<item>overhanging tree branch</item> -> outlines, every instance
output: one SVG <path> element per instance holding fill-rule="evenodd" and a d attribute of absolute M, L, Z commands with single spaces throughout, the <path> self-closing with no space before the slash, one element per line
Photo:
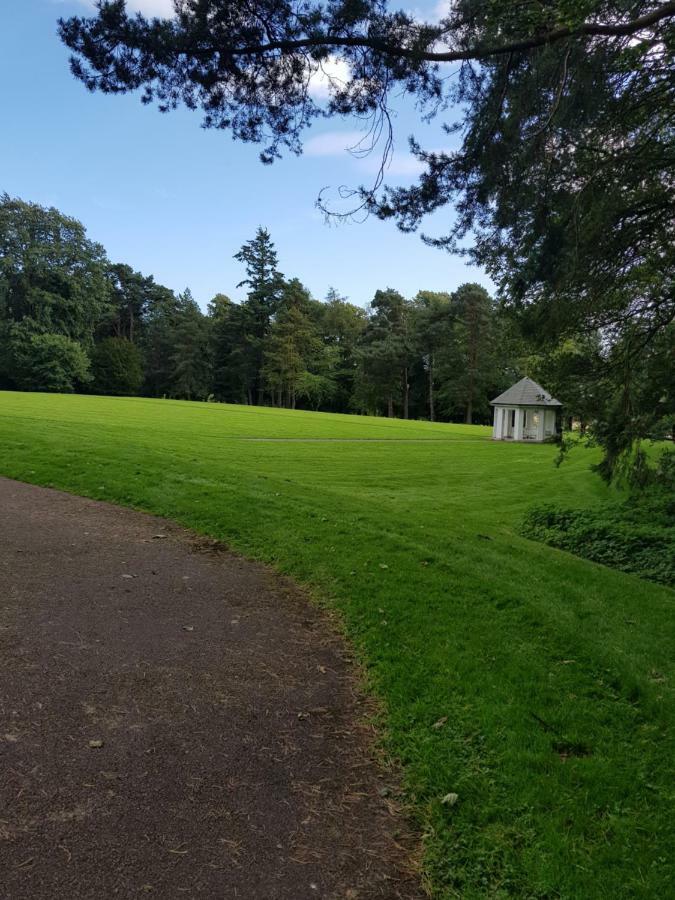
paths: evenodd
<path fill-rule="evenodd" d="M 345 37 L 328 35 L 294 40 L 281 40 L 241 47 L 226 48 L 227 55 L 234 57 L 259 55 L 272 52 L 292 53 L 301 49 L 364 48 L 396 58 L 421 60 L 432 62 L 452 62 L 477 60 L 525 51 L 579 37 L 622 37 L 631 36 L 651 27 L 666 19 L 675 17 L 675 2 L 666 2 L 650 12 L 629 21 L 614 24 L 587 22 L 575 27 L 559 27 L 521 40 L 508 42 L 500 45 L 478 46 L 460 50 L 437 51 L 399 46 L 380 39 L 367 36 L 351 36 Z"/>

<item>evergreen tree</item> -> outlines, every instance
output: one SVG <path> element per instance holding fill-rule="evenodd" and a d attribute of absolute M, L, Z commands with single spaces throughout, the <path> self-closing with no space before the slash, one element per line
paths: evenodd
<path fill-rule="evenodd" d="M 101 329 L 107 331 L 108 336 L 124 339 L 134 344 L 141 344 L 143 337 L 143 330 L 154 293 L 158 287 L 152 276 L 145 276 L 124 264 L 114 264 L 109 267 L 106 274 L 111 288 L 111 306 L 109 319 L 104 322 Z"/>
<path fill-rule="evenodd" d="M 211 354 L 211 346 L 209 330 L 209 319 L 201 312 L 188 287 L 184 292 L 178 296 L 177 313 L 172 338 L 171 362 L 173 367 L 172 378 L 172 395 L 187 400 L 204 400 L 209 394 L 212 381 Z"/>
<path fill-rule="evenodd" d="M 564 410 L 570 424 L 573 417 L 578 418 L 583 431 L 599 415 L 605 394 L 609 387 L 603 375 L 604 365 L 600 334 L 567 337 L 553 348 L 547 348 L 542 352 L 541 348 L 526 358 L 525 367 L 532 377 L 546 387 L 554 397 L 564 398 Z"/>
<path fill-rule="evenodd" d="M 109 337 L 96 344 L 92 356 L 92 370 L 93 380 L 92 389 L 95 393 L 127 396 L 137 394 L 143 382 L 143 374 L 141 354 L 137 346 L 127 339 L 118 337 Z"/>
<path fill-rule="evenodd" d="M 371 313 L 359 352 L 359 380 L 355 393 L 355 403 L 359 409 L 375 412 L 385 408 L 388 416 L 393 418 L 396 406 L 400 405 L 403 419 L 408 417 L 409 391 L 409 373 L 413 352 L 413 344 L 409 318 L 409 304 L 399 292 L 390 289 L 377 291 L 371 305 Z"/>
<path fill-rule="evenodd" d="M 253 318 L 248 307 L 228 301 L 223 303 L 215 297 L 209 312 L 212 319 L 212 351 L 214 363 L 214 372 L 213 391 L 216 398 L 222 401 L 252 405 L 255 397 L 254 391 L 258 372 L 258 340 L 255 334 Z"/>
<path fill-rule="evenodd" d="M 261 0 L 238 7 L 224 0 L 181 3 L 181 14 L 168 29 L 164 20 L 128 16 L 123 3 L 101 4 L 96 16 L 71 18 L 60 23 L 61 37 L 76 56 L 72 70 L 90 89 L 118 93 L 143 88 L 146 102 L 156 99 L 166 110 L 183 102 L 203 108 L 205 126 L 230 130 L 236 139 L 266 143 L 260 157 L 269 164 L 286 148 L 298 153 L 304 131 L 319 115 L 372 117 L 373 133 L 391 133 L 390 98 L 402 92 L 411 96 L 423 118 L 451 108 L 459 120 L 444 124 L 447 132 L 462 135 L 457 149 L 426 152 L 413 137 L 411 148 L 425 168 L 416 184 L 378 192 L 382 178 L 352 193 L 358 206 L 411 231 L 446 205 L 454 206 L 451 232 L 427 242 L 471 257 L 486 269 L 511 307 L 528 310 L 540 337 L 547 331 L 553 341 L 599 330 L 640 379 L 644 348 L 665 347 L 675 312 L 675 236 L 673 158 L 675 3 L 650 0 L 553 0 L 517 3 L 465 0 L 445 4 L 441 18 L 430 21 L 375 0 L 329 3 L 307 0 L 289 15 L 287 5 Z M 609 463 L 630 452 L 639 435 L 626 405 L 626 419 L 617 414 L 599 424 Z M 345 64 L 346 78 L 330 80 L 327 104 L 313 96 L 311 74 L 336 57 Z M 614 365 L 605 373 L 615 393 L 622 391 L 623 367 Z M 661 418 L 640 417 L 643 437 L 653 434 Z M 458 62 L 457 77 L 448 78 L 444 64 Z M 656 371 L 668 366 L 666 349 Z M 468 419 L 473 416 L 471 399 L 464 405 Z M 463 238 L 474 236 L 468 252 Z M 385 164 L 391 141 L 384 141 Z"/>
<path fill-rule="evenodd" d="M 312 305 L 310 295 L 297 279 L 292 279 L 285 287 L 279 303 L 277 314 L 264 345 L 262 374 L 267 388 L 271 393 L 276 405 L 295 408 L 300 390 L 310 393 L 319 389 L 319 383 L 313 383 L 313 376 L 317 376 L 316 368 L 320 363 L 323 347 L 316 325 L 311 316 Z"/>
<path fill-rule="evenodd" d="M 351 408 L 358 372 L 358 348 L 363 336 L 367 319 L 364 309 L 348 302 L 332 287 L 328 292 L 326 302 L 321 305 L 319 312 L 319 326 L 325 347 L 324 362 L 326 375 L 330 380 L 332 387 L 330 394 L 322 398 L 321 406 L 337 412 L 348 412 Z"/>
<path fill-rule="evenodd" d="M 161 288 L 155 291 L 148 309 L 146 325 L 142 345 L 144 373 L 144 393 L 154 397 L 173 396 L 173 356 L 175 345 L 174 333 L 179 311 L 179 303 L 173 291 L 167 288 Z"/>
<path fill-rule="evenodd" d="M 479 284 L 463 284 L 451 295 L 452 327 L 452 338 L 443 357 L 440 375 L 443 382 L 440 392 L 440 399 L 448 415 L 455 416 L 461 413 L 466 424 L 471 424 L 477 412 L 485 422 L 490 417 L 489 396 L 498 381 L 498 346 L 495 326 L 496 310 L 494 303 L 487 291 Z"/>
<path fill-rule="evenodd" d="M 427 382 L 426 397 L 429 420 L 434 422 L 436 417 L 437 366 L 440 358 L 448 349 L 452 341 L 452 327 L 453 317 L 450 294 L 442 292 L 420 291 L 413 300 L 413 327 L 416 346 L 420 354 Z"/>
<path fill-rule="evenodd" d="M 279 271 L 277 254 L 269 233 L 266 229 L 259 227 L 254 238 L 244 244 L 234 258 L 243 263 L 246 269 L 246 278 L 236 286 L 248 286 L 247 298 L 244 304 L 247 321 L 243 323 L 249 353 L 253 361 L 254 381 L 247 389 L 258 404 L 263 403 L 264 379 L 262 372 L 263 360 L 263 345 L 270 328 L 270 323 L 278 308 L 284 287 L 283 275 Z"/>

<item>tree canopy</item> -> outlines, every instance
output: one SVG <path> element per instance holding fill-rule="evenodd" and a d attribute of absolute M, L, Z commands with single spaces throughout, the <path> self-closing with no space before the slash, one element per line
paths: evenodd
<path fill-rule="evenodd" d="M 90 339 L 94 324 L 103 316 L 110 303 L 110 288 L 106 276 L 106 256 L 102 246 L 88 239 L 84 228 L 80 222 L 64 215 L 57 210 L 11 198 L 5 194 L 0 196 L 0 306 L 5 308 L 7 318 L 37 333 L 57 333 L 75 340 Z"/>
<path fill-rule="evenodd" d="M 350 0 L 234 3 L 229 0 L 175 0 L 175 19 L 163 20 L 128 14 L 123 1 L 100 2 L 97 16 L 61 20 L 60 36 L 73 52 L 72 70 L 90 89 L 116 93 L 141 89 L 143 101 L 168 110 L 182 103 L 203 110 L 205 126 L 231 131 L 235 138 L 263 144 L 262 160 L 269 163 L 285 149 L 301 153 L 303 130 L 317 117 L 353 115 L 367 121 L 369 140 L 380 137 L 383 166 L 375 183 L 353 190 L 353 206 L 396 221 L 405 232 L 419 229 L 430 214 L 448 208 L 447 228 L 423 238 L 441 248 L 470 255 L 496 281 L 502 301 L 522 315 L 525 325 L 554 341 L 600 333 L 611 393 L 623 390 L 612 373 L 638 371 L 645 346 L 661 346 L 675 315 L 675 151 L 673 111 L 675 107 L 675 3 L 652 0 L 532 0 L 508 3 L 497 0 L 453 0 L 440 21 L 423 22 L 410 12 L 391 10 L 385 0 Z M 426 150 L 414 135 L 409 144 L 425 168 L 415 184 L 390 189 L 382 185 L 393 136 L 392 97 L 411 95 L 422 117 L 440 116 L 456 150 Z M 626 408 L 614 423 L 619 455 L 663 419 L 642 418 L 639 429 Z M 330 92 L 327 102 L 312 92 L 312 78 L 325 71 Z M 340 77 L 330 75 L 341 60 Z"/>

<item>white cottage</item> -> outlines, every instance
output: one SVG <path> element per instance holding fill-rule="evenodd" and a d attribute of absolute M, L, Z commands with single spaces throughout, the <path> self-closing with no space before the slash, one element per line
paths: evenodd
<path fill-rule="evenodd" d="M 525 377 L 490 402 L 494 409 L 493 440 L 504 440 L 540 442 L 553 438 L 556 434 L 556 425 L 557 411 L 562 405 L 559 401 L 553 398 L 539 385 L 529 378 Z"/>

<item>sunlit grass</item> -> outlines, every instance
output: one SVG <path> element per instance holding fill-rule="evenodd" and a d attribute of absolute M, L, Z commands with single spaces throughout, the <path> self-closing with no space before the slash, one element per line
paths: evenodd
<path fill-rule="evenodd" d="M 135 507 L 172 518 L 293 575 L 342 612 L 348 634 L 366 661 L 372 687 L 386 702 L 386 747 L 404 763 L 406 786 L 425 838 L 427 871 L 437 896 L 545 898 L 664 897 L 671 894 L 673 871 L 673 687 L 673 592 L 520 538 L 516 531 L 525 508 L 545 500 L 580 506 L 613 498 L 589 468 L 594 451 L 579 449 L 557 470 L 552 446 L 493 443 L 487 428 L 166 401 L 0 393 L 0 473 Z M 440 803 L 450 791 L 459 795 L 455 806 Z"/>

